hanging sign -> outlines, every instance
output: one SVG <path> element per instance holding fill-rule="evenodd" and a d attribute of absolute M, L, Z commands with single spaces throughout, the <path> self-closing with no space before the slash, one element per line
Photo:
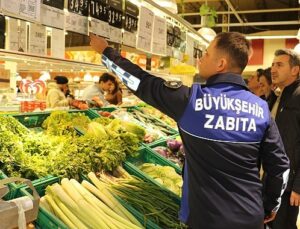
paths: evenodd
<path fill-rule="evenodd" d="M 64 30 L 54 29 L 53 27 L 51 37 L 51 56 L 53 57 L 60 58 L 64 58 L 65 56 L 65 34 Z"/>
<path fill-rule="evenodd" d="M 108 23 L 108 0 L 90 0 L 89 5 L 89 7 L 91 19 L 89 26 L 89 32 L 108 38 L 110 33 L 110 31 Z"/>
<path fill-rule="evenodd" d="M 39 22 L 40 20 L 40 16 L 41 0 L 1 0 L 1 8 L 3 12 L 7 15 L 10 15 L 19 18 L 27 20 Z"/>
<path fill-rule="evenodd" d="M 125 29 L 123 36 L 123 44 L 128 46 L 135 47 L 136 45 L 136 34 L 138 22 L 138 17 L 139 11 L 138 7 L 126 0 L 125 3 L 125 14 L 124 31 Z"/>
<path fill-rule="evenodd" d="M 64 25 L 65 21 L 64 16 L 64 0 L 42 0 L 41 11 L 41 23 L 47 26 L 53 27 L 55 28 L 64 29 L 65 26 Z"/>
<path fill-rule="evenodd" d="M 154 14 L 151 10 L 147 8 L 142 6 L 140 10 L 139 19 L 138 30 L 137 45 L 137 49 L 139 49 L 143 50 L 147 52 L 151 52 L 151 46 L 152 38 L 153 26 Z"/>
<path fill-rule="evenodd" d="M 27 26 L 25 21 L 17 19 L 11 18 L 7 21 L 7 34 L 5 43 L 6 49 L 13 51 L 16 51 L 27 52 L 27 35 L 26 37 L 27 31 Z"/>
<path fill-rule="evenodd" d="M 88 0 L 68 0 L 68 11 L 69 11 L 66 16 L 66 30 L 76 32 L 78 33 L 87 35 L 88 33 Z"/>
<path fill-rule="evenodd" d="M 166 47 L 167 41 L 166 37 L 167 31 L 166 23 L 166 19 L 156 16 L 154 18 L 154 24 L 152 42 L 152 53 L 160 55 L 166 55 Z"/>
<path fill-rule="evenodd" d="M 29 27 L 29 33 L 28 52 L 30 53 L 40 55 L 46 55 L 46 46 L 47 42 L 46 37 L 46 30 L 45 26 L 32 23 L 31 23 Z"/>

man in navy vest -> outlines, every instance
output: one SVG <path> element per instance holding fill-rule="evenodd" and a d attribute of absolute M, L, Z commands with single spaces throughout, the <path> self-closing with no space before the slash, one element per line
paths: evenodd
<path fill-rule="evenodd" d="M 121 56 L 118 52 L 108 46 L 106 40 L 91 34 L 91 46 L 96 52 L 103 53 L 102 62 L 113 72 L 120 77 L 124 84 L 140 98 L 177 121 L 181 137 L 184 145 L 186 156 L 184 171 L 184 180 L 180 216 L 180 220 L 193 229 L 262 229 L 264 223 L 273 220 L 280 205 L 280 198 L 286 186 L 289 170 L 289 161 L 287 157 L 276 125 L 272 119 L 266 102 L 248 91 L 241 74 L 247 64 L 251 47 L 243 35 L 234 32 L 218 34 L 208 47 L 198 64 L 200 76 L 206 80 L 206 85 L 194 84 L 190 87 L 181 85 L 176 82 L 167 82 L 148 73 Z M 265 192 L 262 192 L 262 186 L 259 176 L 258 159 L 261 159 L 264 171 L 267 172 Z"/>

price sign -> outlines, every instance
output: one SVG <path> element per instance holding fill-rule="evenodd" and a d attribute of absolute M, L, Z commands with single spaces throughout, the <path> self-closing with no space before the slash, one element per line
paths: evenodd
<path fill-rule="evenodd" d="M 86 35 L 88 35 L 88 19 L 86 16 L 82 16 L 74 13 L 71 13 L 69 12 L 66 17 L 66 29 L 67 31 L 71 31 Z"/>
<path fill-rule="evenodd" d="M 125 20 L 124 27 L 125 31 L 132 32 L 133 32 L 137 31 L 138 19 L 139 10 L 138 7 L 128 1 L 126 1 L 125 4 Z"/>
<path fill-rule="evenodd" d="M 10 15 L 27 20 L 36 21 L 40 22 L 40 16 L 41 0 L 2 0 L 1 3 L 1 8 L 5 14 Z"/>
<path fill-rule="evenodd" d="M 39 55 L 46 55 L 46 30 L 45 26 L 31 23 L 29 29 L 29 44 L 28 49 L 29 53 L 31 53 Z"/>
<path fill-rule="evenodd" d="M 44 5 L 48 5 L 48 6 L 56 8 L 62 10 L 64 9 L 64 0 L 42 0 L 42 2 Z"/>
<path fill-rule="evenodd" d="M 63 7 L 64 9 L 64 0 L 43 0 L 43 4 L 41 6 L 41 23 L 48 26 L 61 29 L 64 29 L 65 23 Z"/>
<path fill-rule="evenodd" d="M 124 31 L 123 36 L 122 43 L 127 46 L 134 47 L 135 49 L 136 43 L 136 33 L 132 33 L 130 32 Z"/>
<path fill-rule="evenodd" d="M 7 26 L 7 33 L 6 40 L 5 45 L 6 43 L 6 49 L 14 51 L 21 51 L 26 52 L 27 50 L 27 38 L 26 33 L 27 35 L 27 29 L 26 22 L 24 21 L 12 18 L 9 19 Z"/>
<path fill-rule="evenodd" d="M 68 11 L 74 13 L 84 16 L 88 17 L 88 0 L 68 0 Z"/>
<path fill-rule="evenodd" d="M 109 0 L 108 18 L 108 21 L 109 25 L 113 26 L 120 29 L 122 28 L 122 18 L 123 14 L 122 7 L 122 0 Z"/>
<path fill-rule="evenodd" d="M 153 26 L 154 14 L 151 10 L 147 8 L 142 6 L 140 10 L 139 19 L 138 31 L 137 44 L 137 48 L 143 50 L 147 52 L 151 52 L 151 46 L 152 38 Z"/>
<path fill-rule="evenodd" d="M 167 35 L 166 19 L 155 16 L 154 19 L 154 25 L 152 43 L 152 53 L 154 53 L 160 55 L 166 55 L 166 33 Z"/>
<path fill-rule="evenodd" d="M 111 26 L 110 27 L 110 37 L 109 35 L 110 41 L 121 44 L 122 40 L 122 33 L 121 29 Z"/>
<path fill-rule="evenodd" d="M 99 19 L 99 20 L 107 22 L 108 20 L 108 0 L 90 0 L 89 5 L 90 12 L 90 16 L 93 18 Z"/>
<path fill-rule="evenodd" d="M 52 31 L 51 42 L 51 56 L 53 57 L 60 58 L 64 58 L 65 54 L 65 37 L 64 30 L 54 29 L 53 27 Z"/>

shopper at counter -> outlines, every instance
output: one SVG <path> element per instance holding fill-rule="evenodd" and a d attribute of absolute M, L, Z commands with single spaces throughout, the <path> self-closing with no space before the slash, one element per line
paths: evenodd
<path fill-rule="evenodd" d="M 109 104 L 105 99 L 105 95 L 104 94 L 111 90 L 114 86 L 114 81 L 116 80 L 114 76 L 108 73 L 105 73 L 101 75 L 99 79 L 99 82 L 89 86 L 88 87 L 84 89 L 82 97 L 82 99 L 87 101 L 91 104 L 95 104 L 95 105 L 100 107 L 105 106 Z"/>
<path fill-rule="evenodd" d="M 271 118 L 266 102 L 249 92 L 246 84 L 240 74 L 247 64 L 251 46 L 242 34 L 232 32 L 218 34 L 208 47 L 198 65 L 201 77 L 207 80 L 206 85 L 193 84 L 191 88 L 176 83 L 169 83 L 160 78 L 150 74 L 121 56 L 117 51 L 109 47 L 106 40 L 90 33 L 92 49 L 102 54 L 102 62 L 120 78 L 140 98 L 177 121 L 186 154 L 183 190 L 180 214 L 180 219 L 193 229 L 259 229 L 263 228 L 263 223 L 274 219 L 277 210 L 280 204 L 280 197 L 286 185 L 289 169 L 289 162 L 284 150 L 278 130 L 275 123 Z M 262 159 L 264 170 L 268 172 L 266 192 L 262 201 L 262 188 L 257 161 L 260 156 Z"/>
<path fill-rule="evenodd" d="M 291 50 L 276 50 L 271 69 L 272 82 L 276 84 L 281 92 L 276 101 L 272 105 L 272 110 L 271 112 L 274 117 L 281 135 L 285 149 L 291 163 L 291 171 L 289 176 L 289 180 L 287 188 L 282 197 L 282 202 L 276 217 L 275 220 L 271 224 L 272 229 L 297 229 L 297 218 L 299 210 L 300 200 L 300 82 L 299 78 L 300 64 L 300 56 Z"/>
<path fill-rule="evenodd" d="M 68 87 L 68 81 L 67 77 L 63 76 L 57 76 L 54 78 L 55 82 L 52 82 L 47 85 L 48 93 L 47 91 L 46 104 L 47 108 L 67 107 L 68 107 L 71 102 L 71 99 L 67 99 L 65 95 L 65 93 Z"/>
<path fill-rule="evenodd" d="M 105 100 L 109 102 L 109 103 L 114 105 L 118 105 L 122 104 L 122 91 L 119 84 L 117 80 L 114 80 L 113 85 L 113 86 L 108 92 L 105 96 Z"/>

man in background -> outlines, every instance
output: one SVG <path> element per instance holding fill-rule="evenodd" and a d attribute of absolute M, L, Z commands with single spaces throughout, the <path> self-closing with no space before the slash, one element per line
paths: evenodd
<path fill-rule="evenodd" d="M 271 114 L 275 120 L 282 138 L 287 155 L 290 159 L 291 169 L 287 188 L 282 197 L 282 202 L 280 208 L 274 221 L 270 223 L 271 229 L 295 229 L 297 228 L 296 224 L 299 210 L 300 200 L 300 119 L 300 83 L 299 79 L 300 63 L 300 58 L 298 54 L 291 50 L 276 50 L 271 69 L 272 82 L 279 88 L 281 92 L 278 96 L 276 101 L 272 105 Z"/>
<path fill-rule="evenodd" d="M 72 99 L 70 98 L 66 98 L 65 93 L 68 88 L 68 78 L 64 76 L 57 76 L 54 78 L 55 82 L 51 82 L 47 85 L 48 93 L 47 91 L 46 104 L 47 108 L 67 107 L 70 105 Z"/>
<path fill-rule="evenodd" d="M 254 75 L 250 76 L 248 79 L 248 84 L 247 84 L 249 89 L 251 92 L 259 97 L 265 98 L 264 97 L 264 95 L 261 89 L 259 82 L 259 78 L 262 74 L 263 73 L 263 69 L 259 68 L 261 69 L 257 69 Z"/>
<path fill-rule="evenodd" d="M 105 95 L 104 94 L 109 91 L 111 91 L 114 86 L 114 83 L 116 80 L 114 76 L 108 73 L 105 73 L 101 75 L 101 76 L 98 83 L 93 83 L 95 84 L 91 85 L 84 89 L 82 97 L 82 99 L 87 101 L 90 103 L 95 103 L 95 105 L 100 107 L 108 105 L 108 103 L 105 99 Z"/>

